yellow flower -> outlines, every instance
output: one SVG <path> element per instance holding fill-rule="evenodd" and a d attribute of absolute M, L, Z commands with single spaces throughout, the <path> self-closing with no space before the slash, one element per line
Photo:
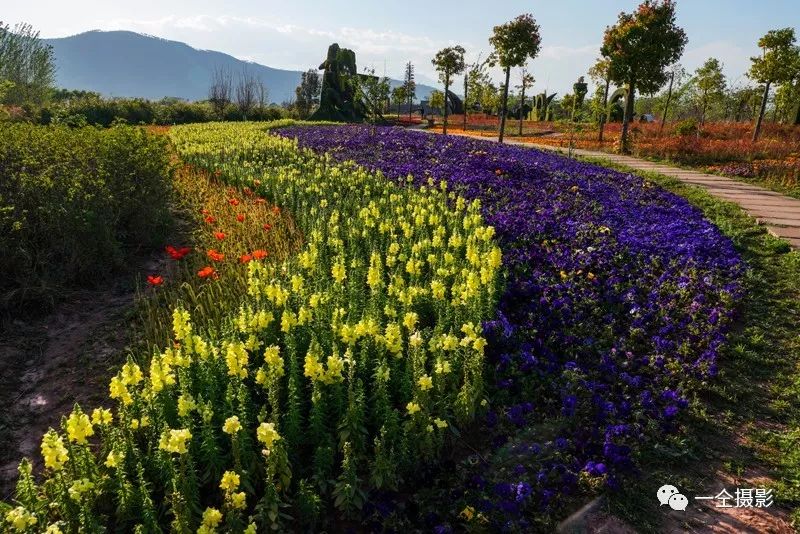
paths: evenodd
<path fill-rule="evenodd" d="M 191 335 L 192 328 L 190 315 L 188 311 L 176 308 L 173 313 L 173 328 L 175 339 L 181 341 L 187 338 Z"/>
<path fill-rule="evenodd" d="M 232 435 L 238 433 L 242 427 L 238 417 L 234 415 L 226 419 L 226 420 L 223 426 L 223 432 L 227 433 Z"/>
<path fill-rule="evenodd" d="M 187 443 L 193 437 L 189 429 L 170 429 L 162 434 L 159 445 L 159 449 L 169 452 L 179 454 L 184 454 L 188 452 Z"/>
<path fill-rule="evenodd" d="M 223 516 L 221 512 L 215 508 L 208 507 L 203 513 L 202 518 L 202 525 L 212 529 L 217 527 L 221 521 Z"/>
<path fill-rule="evenodd" d="M 409 345 L 412 347 L 418 347 L 422 344 L 423 340 L 421 334 L 417 331 L 409 337 Z"/>
<path fill-rule="evenodd" d="M 342 372 L 344 367 L 344 360 L 335 354 L 328 357 L 327 362 L 327 371 L 324 378 L 327 383 L 331 383 L 343 380 Z"/>
<path fill-rule="evenodd" d="M 275 429 L 274 423 L 261 423 L 257 430 L 257 439 L 265 445 L 269 450 L 275 442 L 281 439 L 281 437 Z"/>
<path fill-rule="evenodd" d="M 121 374 L 121 379 L 123 384 L 128 385 L 135 385 L 139 383 L 143 380 L 143 374 L 139 366 L 132 362 L 128 362 L 122 367 Z"/>
<path fill-rule="evenodd" d="M 118 399 L 125 405 L 132 404 L 133 400 L 127 388 L 119 376 L 116 376 L 111 379 L 109 387 L 110 394 L 109 394 L 112 399 Z"/>
<path fill-rule="evenodd" d="M 481 337 L 478 337 L 474 339 L 473 344 L 473 348 L 477 351 L 482 354 L 484 349 L 487 344 L 487 342 L 485 338 Z"/>
<path fill-rule="evenodd" d="M 340 284 L 343 282 L 346 277 L 346 273 L 345 266 L 341 259 L 332 266 L 331 271 L 333 277 L 336 282 Z"/>
<path fill-rule="evenodd" d="M 140 427 L 140 423 L 139 419 L 135 418 L 132 418 L 130 422 L 130 428 L 134 430 L 136 430 Z"/>
<path fill-rule="evenodd" d="M 41 446 L 42 453 L 46 467 L 57 471 L 61 469 L 68 459 L 68 451 L 64 445 L 63 438 L 51 430 L 44 435 Z"/>
<path fill-rule="evenodd" d="M 99 408 L 95 408 L 92 413 L 92 423 L 96 425 L 107 425 L 113 423 L 113 415 L 111 411 L 107 409 Z"/>
<path fill-rule="evenodd" d="M 468 506 L 463 509 L 459 515 L 468 521 L 471 521 L 474 516 L 475 512 L 474 508 L 472 506 Z"/>
<path fill-rule="evenodd" d="M 432 378 L 426 374 L 421 376 L 418 380 L 419 385 L 421 390 L 426 391 L 432 389 L 433 385 L 432 382 Z"/>
<path fill-rule="evenodd" d="M 257 534 L 257 528 L 255 523 L 250 523 L 247 528 L 243 531 L 243 534 Z"/>
<path fill-rule="evenodd" d="M 232 492 L 236 491 L 239 487 L 240 483 L 240 477 L 237 473 L 230 471 L 226 471 L 222 476 L 220 484 L 220 488 L 226 492 Z"/>
<path fill-rule="evenodd" d="M 85 478 L 74 481 L 72 485 L 68 489 L 68 493 L 71 499 L 75 501 L 80 501 L 84 493 L 88 492 L 93 489 L 94 485 L 89 479 Z"/>
<path fill-rule="evenodd" d="M 179 417 L 185 417 L 196 408 L 196 404 L 194 400 L 190 395 L 186 394 L 186 395 L 183 394 L 179 396 L 177 404 L 178 412 Z"/>
<path fill-rule="evenodd" d="M 105 464 L 107 467 L 114 468 L 118 467 L 124 459 L 124 452 L 111 451 L 108 455 Z"/>
<path fill-rule="evenodd" d="M 434 423 L 439 429 L 443 429 L 447 427 L 448 423 L 445 421 L 438 418 L 434 418 Z"/>
<path fill-rule="evenodd" d="M 451 372 L 451 365 L 449 361 L 439 359 L 435 365 L 434 372 L 437 374 L 447 374 Z"/>
<path fill-rule="evenodd" d="M 414 329 L 417 323 L 418 319 L 418 314 L 414 312 L 407 312 L 404 317 L 403 324 L 406 328 L 410 331 Z"/>
<path fill-rule="evenodd" d="M 230 504 L 231 508 L 238 510 L 246 508 L 246 494 L 243 492 L 238 492 L 230 495 Z"/>
<path fill-rule="evenodd" d="M 57 523 L 50 524 L 44 532 L 44 534 L 63 534 L 63 533 L 59 525 L 60 523 L 61 522 Z"/>
<path fill-rule="evenodd" d="M 94 435 L 94 431 L 88 415 L 78 412 L 72 412 L 66 423 L 66 429 L 69 440 L 78 444 L 86 444 L 87 442 L 86 438 Z"/>
<path fill-rule="evenodd" d="M 277 345 L 273 345 L 266 348 L 264 353 L 264 357 L 265 361 L 269 366 L 274 367 L 279 367 L 282 369 L 283 364 L 283 360 L 280 354 L 280 349 Z"/>
<path fill-rule="evenodd" d="M 241 342 L 235 342 L 228 344 L 226 352 L 226 363 L 229 376 L 236 376 L 243 379 L 248 375 L 248 371 L 247 367 L 249 360 L 249 356 L 244 346 Z"/>
<path fill-rule="evenodd" d="M 421 407 L 417 403 L 413 402 L 409 402 L 406 407 L 409 414 L 412 415 L 420 411 Z"/>
<path fill-rule="evenodd" d="M 5 516 L 5 520 L 18 532 L 24 532 L 30 527 L 34 526 L 38 521 L 36 517 L 21 506 L 19 506 L 8 511 Z"/>

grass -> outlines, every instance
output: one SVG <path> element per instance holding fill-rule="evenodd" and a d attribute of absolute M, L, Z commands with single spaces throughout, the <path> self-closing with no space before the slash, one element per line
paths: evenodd
<path fill-rule="evenodd" d="M 731 239 L 749 267 L 745 280 L 746 296 L 741 304 L 739 320 L 720 359 L 720 375 L 695 394 L 690 417 L 682 432 L 671 437 L 656 449 L 643 452 L 640 461 L 642 477 L 619 493 L 609 496 L 609 510 L 633 524 L 639 531 L 658 531 L 665 515 L 653 497 L 660 484 L 671 483 L 694 494 L 708 488 L 709 478 L 716 475 L 736 481 L 751 473 L 762 472 L 770 479 L 777 503 L 793 510 L 791 516 L 795 528 L 800 524 L 800 360 L 800 252 L 790 252 L 786 243 L 770 235 L 735 204 L 717 199 L 701 189 L 662 175 L 636 171 L 639 175 L 685 198 L 699 209 Z M 631 169 L 595 159 L 587 161 L 627 172 Z"/>

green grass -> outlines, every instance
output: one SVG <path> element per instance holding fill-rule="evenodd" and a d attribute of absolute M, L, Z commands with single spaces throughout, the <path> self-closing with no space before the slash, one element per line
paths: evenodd
<path fill-rule="evenodd" d="M 666 514 L 658 510 L 655 491 L 661 484 L 671 483 L 693 494 L 708 488 L 709 480 L 717 469 L 735 480 L 756 469 L 771 477 L 777 503 L 792 510 L 793 526 L 800 524 L 800 252 L 790 251 L 788 244 L 770 235 L 735 204 L 717 199 L 701 189 L 662 175 L 636 171 L 639 175 L 685 198 L 700 210 L 731 239 L 749 268 L 744 280 L 746 294 L 741 304 L 739 318 L 719 361 L 720 375 L 695 394 L 690 415 L 681 432 L 670 437 L 656 449 L 644 451 L 641 456 L 642 476 L 619 493 L 609 496 L 609 510 L 633 524 L 639 531 L 657 531 Z M 586 161 L 628 172 L 632 170 L 601 160 Z"/>

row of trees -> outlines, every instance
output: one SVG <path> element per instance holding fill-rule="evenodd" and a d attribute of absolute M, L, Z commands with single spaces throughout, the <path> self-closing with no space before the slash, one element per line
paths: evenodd
<path fill-rule="evenodd" d="M 267 108 L 269 104 L 269 93 L 263 81 L 245 69 L 235 77 L 227 68 L 218 66 L 213 70 L 208 93 L 208 100 L 218 117 L 224 116 L 225 111 L 228 106 L 235 104 L 245 120 L 257 109 Z"/>

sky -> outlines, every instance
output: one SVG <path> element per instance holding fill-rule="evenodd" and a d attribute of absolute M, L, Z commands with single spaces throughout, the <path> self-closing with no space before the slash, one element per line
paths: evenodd
<path fill-rule="evenodd" d="M 373 67 L 380 74 L 401 79 L 405 63 L 410 60 L 415 66 L 418 83 L 436 84 L 437 75 L 430 62 L 437 50 L 456 43 L 466 47 L 468 63 L 492 51 L 488 42 L 493 27 L 524 13 L 532 13 L 541 28 L 542 48 L 538 57 L 527 65 L 536 80 L 534 91 L 568 93 L 578 76 L 584 75 L 597 56 L 605 27 L 614 23 L 620 11 L 633 11 L 639 0 L 486 0 L 390 1 L 368 0 L 335 1 L 285 0 L 139 0 L 135 2 L 99 0 L 6 0 L 0 15 L 5 23 L 29 22 L 45 37 L 62 37 L 90 30 L 129 30 L 183 42 L 200 49 L 216 50 L 272 67 L 299 70 L 317 67 L 324 59 L 328 45 L 333 41 L 356 52 L 358 68 Z M 691 72 L 710 56 L 722 61 L 730 84 L 745 85 L 750 56 L 758 54 L 757 39 L 770 29 L 794 26 L 800 35 L 800 0 L 677 0 L 677 20 L 687 33 L 689 40 L 680 63 Z M 518 83 L 519 72 L 512 73 L 512 86 Z"/>

